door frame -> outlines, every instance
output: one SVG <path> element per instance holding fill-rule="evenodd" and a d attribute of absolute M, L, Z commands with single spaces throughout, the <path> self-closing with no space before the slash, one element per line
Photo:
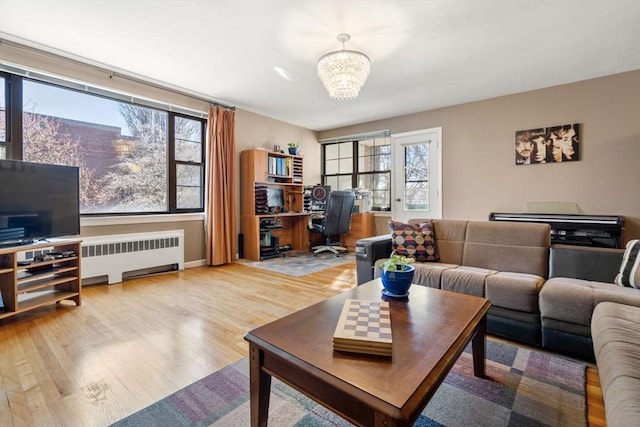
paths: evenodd
<path fill-rule="evenodd" d="M 404 222 L 414 218 L 422 218 L 441 219 L 443 210 L 442 205 L 442 127 L 436 127 L 401 133 L 391 134 L 391 157 L 393 168 L 393 181 L 391 199 L 392 218 L 397 221 Z M 404 211 L 401 196 L 404 190 L 404 162 L 403 147 L 407 145 L 435 141 L 434 150 L 430 147 L 429 156 L 429 179 L 430 209 L 421 211 L 417 210 Z"/>

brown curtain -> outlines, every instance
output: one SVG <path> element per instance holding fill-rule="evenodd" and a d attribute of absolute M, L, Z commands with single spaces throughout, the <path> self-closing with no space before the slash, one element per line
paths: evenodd
<path fill-rule="evenodd" d="M 208 120 L 208 137 L 210 146 L 208 162 L 207 189 L 208 187 L 206 231 L 206 265 L 220 265 L 232 262 L 235 258 L 236 248 L 236 211 L 235 158 L 235 112 L 230 109 L 218 106 L 210 106 Z"/>

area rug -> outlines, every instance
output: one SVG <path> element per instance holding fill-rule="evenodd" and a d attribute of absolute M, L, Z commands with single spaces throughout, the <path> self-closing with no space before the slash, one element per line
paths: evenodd
<path fill-rule="evenodd" d="M 313 253 L 305 251 L 286 251 L 283 256 L 269 259 L 263 261 L 239 260 L 244 264 L 249 266 L 268 270 L 293 276 L 302 276 L 324 270 L 325 269 L 355 261 L 355 255 L 351 253 L 342 254 L 338 257 L 329 252 L 322 253 L 315 255 Z"/>
<path fill-rule="evenodd" d="M 469 347 L 465 350 L 417 421 L 414 426 L 586 426 L 585 372 L 587 365 L 539 351 L 526 349 L 502 342 L 487 340 L 487 380 L 473 377 L 473 365 Z M 115 427 L 138 426 L 200 426 L 231 427 L 250 426 L 248 358 L 244 358 L 194 383 L 158 402 L 114 424 Z M 279 381 L 273 379 L 269 413 L 269 425 L 281 427 L 292 426 L 351 426 L 351 424 Z"/>

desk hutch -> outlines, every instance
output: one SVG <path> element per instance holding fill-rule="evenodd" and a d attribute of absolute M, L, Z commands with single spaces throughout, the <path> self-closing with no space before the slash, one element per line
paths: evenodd
<path fill-rule="evenodd" d="M 249 149 L 241 151 L 241 222 L 243 237 L 243 257 L 252 260 L 260 260 L 276 256 L 280 249 L 308 250 L 309 238 L 308 225 L 309 213 L 304 211 L 303 157 L 274 152 L 261 149 Z M 284 206 L 282 212 L 268 211 L 261 195 L 265 188 L 283 189 Z"/>

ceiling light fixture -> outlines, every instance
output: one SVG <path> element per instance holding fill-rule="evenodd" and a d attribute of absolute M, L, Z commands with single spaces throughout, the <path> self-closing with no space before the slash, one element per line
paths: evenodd
<path fill-rule="evenodd" d="M 342 100 L 349 100 L 357 97 L 360 90 L 366 81 L 370 71 L 370 61 L 367 55 L 357 51 L 346 50 L 344 44 L 350 39 L 350 35 L 346 34 L 339 34 L 336 39 L 343 44 L 343 49 L 338 51 L 331 52 L 326 54 L 319 59 L 317 66 L 319 77 L 328 91 L 331 98 Z"/>

